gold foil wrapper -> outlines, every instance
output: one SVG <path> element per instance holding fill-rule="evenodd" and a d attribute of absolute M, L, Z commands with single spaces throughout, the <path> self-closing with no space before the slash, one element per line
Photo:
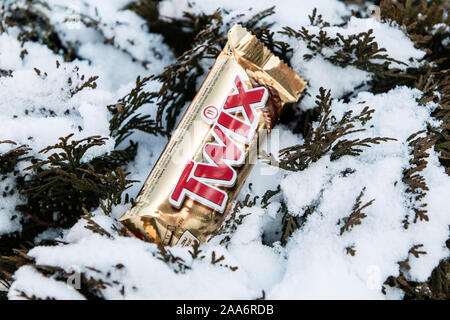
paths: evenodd
<path fill-rule="evenodd" d="M 203 242 L 220 227 L 256 161 L 259 132 L 272 129 L 279 117 L 282 108 L 285 103 L 297 102 L 307 83 L 281 60 L 272 53 L 248 31 L 239 25 L 235 25 L 228 31 L 228 41 L 194 99 L 179 124 L 144 184 L 136 199 L 135 205 L 119 219 L 134 234 L 142 239 L 171 246 L 177 245 L 186 246 L 192 245 L 195 241 Z M 226 198 L 214 198 L 216 202 L 205 200 L 183 189 L 182 196 L 176 197 L 176 190 L 180 182 L 193 177 L 197 171 L 188 171 L 190 163 L 195 167 L 202 166 L 207 169 L 208 178 L 199 178 L 208 190 L 216 189 L 215 194 L 221 194 Z M 245 106 L 231 104 L 234 100 L 241 101 L 238 93 L 253 103 Z M 231 123 L 246 124 L 231 130 L 229 125 L 224 127 L 220 119 L 228 119 Z M 219 180 L 212 179 L 209 172 L 216 178 L 217 173 L 222 175 Z M 217 164 L 210 158 L 225 160 Z M 216 153 L 225 145 L 224 154 Z M 254 112 L 253 123 L 251 118 L 250 106 Z M 236 109 L 232 121 L 229 114 Z M 223 170 L 215 170 L 214 164 Z M 238 139 L 245 136 L 249 139 Z M 235 99 L 229 97 L 236 94 Z"/>

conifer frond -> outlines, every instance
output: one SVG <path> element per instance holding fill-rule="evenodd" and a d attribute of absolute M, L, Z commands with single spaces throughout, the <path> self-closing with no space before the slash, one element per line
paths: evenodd
<path fill-rule="evenodd" d="M 51 153 L 46 160 L 33 160 L 34 164 L 27 168 L 31 173 L 28 180 L 23 181 L 23 192 L 27 199 L 27 203 L 18 207 L 21 212 L 38 219 L 51 225 L 70 226 L 81 216 L 83 207 L 89 210 L 99 205 L 99 198 L 108 199 L 106 209 L 110 210 L 112 205 L 120 203 L 122 194 L 134 181 L 125 179 L 129 175 L 119 168 L 110 168 L 100 159 L 94 158 L 90 163 L 82 160 L 89 149 L 103 145 L 106 139 L 99 136 L 93 136 L 78 140 L 71 140 L 73 133 L 65 137 L 60 138 L 60 143 L 44 148 L 40 153 L 44 154 Z M 106 165 L 102 167 L 96 167 L 92 164 Z M 56 222 L 54 216 L 57 212 Z"/>
<path fill-rule="evenodd" d="M 366 188 L 364 187 L 357 198 L 353 206 L 352 211 L 348 217 L 344 217 L 342 221 L 344 225 L 340 229 L 340 235 L 342 236 L 344 232 L 349 231 L 359 224 L 363 223 L 360 221 L 368 216 L 362 211 L 370 206 L 376 200 L 373 199 L 366 203 L 362 205 L 362 198 L 365 192 Z M 342 224 L 339 221 L 338 224 Z"/>
<path fill-rule="evenodd" d="M 11 149 L 5 153 L 0 153 L 0 178 L 8 173 L 14 172 L 16 167 L 19 162 L 29 159 L 29 157 L 22 157 L 27 154 L 31 149 L 24 145 L 19 146 L 14 142 L 9 140 L 0 141 L 0 144 L 10 144 L 16 146 Z"/>
<path fill-rule="evenodd" d="M 214 14 L 202 17 L 201 21 L 206 19 L 207 23 L 201 31 L 194 37 L 192 48 L 184 52 L 177 60 L 174 64 L 168 66 L 156 79 L 163 83 L 158 94 L 158 109 L 157 122 L 159 126 L 163 126 L 163 120 L 168 132 L 172 130 L 176 123 L 176 118 L 185 104 L 193 99 L 196 91 L 196 79 L 205 72 L 200 63 L 202 59 L 214 59 L 219 53 L 226 40 L 225 35 L 220 31 L 222 24 L 222 18 L 219 12 L 215 12 Z M 188 14 L 184 14 L 187 19 L 191 18 Z"/>
<path fill-rule="evenodd" d="M 408 199 L 408 208 L 414 212 L 414 216 L 413 223 L 416 223 L 418 220 L 423 221 L 428 221 L 429 219 L 426 208 L 426 203 L 423 202 L 423 198 L 426 196 L 426 192 L 429 190 L 425 178 L 419 173 L 424 169 L 425 169 L 428 163 L 426 159 L 430 156 L 427 151 L 435 145 L 436 141 L 436 137 L 432 134 L 427 134 L 425 137 L 421 136 L 426 130 L 422 130 L 413 134 L 408 138 L 411 158 L 409 162 L 410 166 L 403 170 L 402 179 L 403 183 L 405 183 L 407 187 L 405 191 Z M 404 228 L 407 229 L 410 223 L 408 214 L 403 221 Z"/>
<path fill-rule="evenodd" d="M 272 156 L 263 155 L 263 158 L 266 162 L 277 165 L 283 169 L 291 171 L 300 171 L 306 169 L 310 163 L 318 161 L 323 156 L 331 151 L 331 160 L 336 160 L 345 155 L 358 156 L 362 151 L 361 147 L 371 147 L 369 145 L 396 139 L 381 137 L 349 140 L 341 139 L 345 136 L 353 133 L 365 131 L 365 129 L 355 129 L 355 124 L 359 122 L 364 126 L 372 117 L 373 110 L 366 106 L 358 115 L 353 115 L 351 110 L 346 112 L 339 121 L 331 116 L 332 100 L 330 90 L 326 91 L 324 88 L 320 88 L 320 93 L 317 97 L 316 103 L 320 111 L 317 123 L 315 128 L 311 127 L 302 144 L 293 146 L 280 150 L 280 160 L 278 161 Z"/>
<path fill-rule="evenodd" d="M 333 146 L 332 151 L 330 158 L 332 160 L 336 160 L 343 156 L 347 155 L 354 156 L 359 156 L 363 151 L 362 147 L 369 147 L 373 144 L 380 144 L 380 142 L 396 141 L 396 139 L 384 137 L 377 137 L 375 138 L 370 138 L 349 140 L 345 139 L 340 140 Z"/>
<path fill-rule="evenodd" d="M 136 80 L 136 86 L 126 96 L 122 98 L 114 105 L 107 106 L 113 116 L 110 121 L 110 128 L 111 136 L 115 138 L 116 147 L 118 146 L 136 130 L 156 135 L 157 134 L 166 134 L 162 129 L 150 115 L 144 115 L 140 112 L 140 108 L 147 104 L 155 103 L 156 93 L 152 92 L 147 92 L 144 88 L 148 81 L 152 80 L 153 76 L 141 78 L 138 76 Z"/>
<path fill-rule="evenodd" d="M 270 29 L 266 27 L 259 29 L 255 34 L 258 39 L 263 42 L 265 46 L 279 58 L 289 65 L 290 65 L 290 59 L 293 52 L 293 48 L 287 43 L 283 41 L 275 40 L 276 36 L 275 32 L 270 31 Z"/>
<path fill-rule="evenodd" d="M 346 36 L 339 33 L 335 36 L 330 36 L 323 28 L 329 26 L 329 23 L 323 22 L 319 14 L 320 19 L 310 15 L 311 21 L 313 25 L 320 25 L 321 30 L 317 33 L 312 33 L 305 26 L 298 30 L 295 30 L 289 27 L 284 27 L 282 33 L 290 37 L 296 38 L 305 42 L 308 49 L 314 53 L 304 55 L 304 60 L 309 60 L 315 55 L 319 55 L 334 64 L 342 67 L 353 66 L 359 69 L 377 74 L 381 74 L 386 72 L 393 62 L 402 65 L 407 65 L 403 62 L 392 58 L 385 54 L 386 48 L 380 48 L 373 35 L 373 29 L 363 32 Z"/>
<path fill-rule="evenodd" d="M 297 217 L 296 217 L 292 215 L 288 212 L 286 204 L 283 202 L 281 202 L 281 206 L 279 212 L 283 214 L 282 220 L 282 224 L 281 243 L 284 247 L 287 244 L 288 240 L 295 231 L 300 228 L 300 224 Z"/>
<path fill-rule="evenodd" d="M 442 24 L 449 25 L 450 19 L 443 6 L 436 1 L 428 1 L 424 0 L 414 1 L 410 0 L 402 1 L 383 0 L 380 4 L 380 14 L 382 19 L 389 23 L 397 23 L 404 26 L 404 30 L 419 48 L 426 50 L 429 57 L 433 60 L 440 56 L 448 56 L 450 48 L 444 46 L 442 42 L 449 35 L 449 31 Z M 435 30 L 434 26 L 441 24 L 441 28 Z"/>
<path fill-rule="evenodd" d="M 14 2 L 7 4 L 3 4 L 0 12 L 3 20 L 0 24 L 0 32 L 5 32 L 9 28 L 15 27 L 19 29 L 17 37 L 22 46 L 28 41 L 37 42 L 46 46 L 56 54 L 61 53 L 65 61 L 74 61 L 77 57 L 75 50 L 69 43 L 64 43 L 56 31 L 54 25 L 51 24 L 50 20 L 42 10 L 49 7 L 43 0 L 28 0 L 26 1 Z M 23 58 L 27 52 L 23 50 L 21 58 Z"/>
<path fill-rule="evenodd" d="M 355 247 L 355 245 L 351 245 L 345 248 L 346 252 L 346 254 L 353 256 L 355 256 L 356 252 Z"/>
<path fill-rule="evenodd" d="M 404 299 L 425 300 L 448 300 L 450 297 L 448 275 L 450 271 L 450 260 L 449 258 L 442 260 L 436 268 L 432 272 L 426 281 L 420 282 L 410 280 L 408 276 L 408 271 L 410 267 L 409 263 L 410 255 L 412 255 L 416 258 L 420 258 L 420 255 L 426 254 L 426 251 L 420 251 L 419 248 L 423 247 L 422 243 L 411 247 L 408 253 L 408 257 L 404 260 L 398 262 L 400 269 L 398 277 L 389 276 L 384 283 L 381 291 L 386 294 L 386 286 L 397 288 L 403 291 L 405 295 Z M 449 248 L 450 241 L 447 241 L 447 248 Z"/>
<path fill-rule="evenodd" d="M 89 230 L 102 236 L 105 236 L 109 238 L 112 238 L 111 234 L 108 232 L 93 220 L 93 216 L 89 211 L 84 208 L 82 208 L 84 214 L 85 215 L 81 218 L 87 221 L 87 226 L 86 224 L 85 229 Z"/>
<path fill-rule="evenodd" d="M 185 273 L 187 269 L 188 271 L 190 268 L 181 257 L 178 257 L 172 254 L 172 252 L 167 248 L 159 243 L 157 245 L 158 252 L 157 250 L 156 258 L 162 261 L 170 266 L 175 273 Z"/>
<path fill-rule="evenodd" d="M 258 198 L 256 195 L 252 200 L 250 194 L 247 194 L 243 201 L 236 201 L 232 210 L 229 214 L 229 216 L 223 223 L 220 228 L 210 235 L 207 241 L 211 241 L 215 237 L 223 235 L 226 236 L 221 239 L 220 244 L 226 247 L 228 246 L 230 239 L 231 241 L 231 236 L 243 222 L 244 218 L 251 214 L 251 213 L 244 214 L 240 214 L 240 211 L 244 208 L 248 207 L 249 208 L 253 207 L 256 203 Z"/>
<path fill-rule="evenodd" d="M 264 194 L 261 200 L 261 202 L 262 208 L 266 208 L 270 203 L 269 200 L 273 197 L 281 192 L 281 187 L 282 186 L 278 185 L 276 190 L 267 190 Z"/>
<path fill-rule="evenodd" d="M 192 245 L 192 251 L 190 250 L 188 251 L 192 258 L 194 260 L 198 259 L 201 260 L 205 258 L 205 256 L 200 254 L 203 252 L 200 248 L 200 243 L 196 241 L 194 241 Z"/>

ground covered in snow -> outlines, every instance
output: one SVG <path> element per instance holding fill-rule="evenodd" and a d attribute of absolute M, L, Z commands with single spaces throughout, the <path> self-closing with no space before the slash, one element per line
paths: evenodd
<path fill-rule="evenodd" d="M 0 174 L 0 240 L 2 255 L 14 258 L 0 264 L 5 271 L 0 278 L 9 299 L 35 298 L 83 299 L 95 296 L 110 299 L 371 299 L 401 299 L 409 292 L 395 281 L 401 278 L 426 296 L 432 297 L 427 280 L 439 263 L 449 257 L 448 246 L 450 216 L 448 206 L 450 180 L 435 144 L 444 127 L 439 114 L 443 97 L 438 85 L 431 88 L 407 76 L 411 71 L 437 67 L 435 62 L 429 60 L 425 48 L 416 45 L 398 23 L 383 21 L 364 6 L 333 0 L 309 1 L 277 1 L 275 11 L 253 24 L 254 28 L 268 27 L 290 50 L 285 52 L 278 46 L 274 47 L 308 83 L 304 97 L 291 108 L 291 117 L 300 121 L 284 121 L 274 131 L 270 146 L 273 162 L 259 161 L 241 192 L 234 211 L 220 232 L 198 248 L 162 248 L 125 235 L 117 219 L 132 205 L 125 198 L 125 193 L 134 198 L 168 140 L 168 118 L 162 117 L 161 126 L 152 131 L 135 128 L 124 138 L 119 134 L 128 120 L 116 127 L 111 124 L 121 107 L 128 106 L 124 99 L 137 85 L 136 78 L 162 74 L 168 65 L 179 66 L 176 52 L 165 34 L 147 21 L 136 1 L 125 0 L 103 1 L 46 0 L 45 3 L 6 0 L 0 37 L 0 154 L 2 162 Z M 30 170 L 26 168 L 56 151 L 38 152 L 72 133 L 71 141 L 99 135 L 108 139 L 88 149 L 78 160 L 85 170 L 95 170 L 98 159 L 122 150 L 129 152 L 130 140 L 137 144 L 134 158 L 118 163 L 134 183 L 115 200 L 111 200 L 111 188 L 97 196 L 110 206 L 106 210 L 92 203 L 87 211 L 78 210 L 70 222 L 56 223 L 66 208 L 45 208 L 48 220 L 33 215 L 35 201 L 30 193 L 39 194 L 41 175 L 52 166 L 68 170 L 63 161 L 51 162 Z M 252 16 L 272 6 L 272 1 L 249 2 L 240 0 L 221 3 L 220 17 L 204 28 L 224 36 L 231 23 L 246 23 Z M 219 1 L 165 0 L 158 4 L 148 0 L 148 7 L 157 9 L 160 21 L 190 21 L 182 12 L 188 12 L 191 16 L 210 15 L 219 7 Z M 18 8 L 25 8 L 49 20 L 33 26 L 43 37 L 29 35 L 29 29 L 5 22 Z M 213 61 L 202 56 L 196 68 L 188 69 L 194 82 L 188 84 L 192 91 L 198 89 Z M 158 97 L 150 96 L 129 119 L 136 114 L 158 120 Z M 145 80 L 139 92 L 159 93 L 165 78 L 158 77 Z M 6 155 L 13 147 L 27 150 L 11 170 Z M 433 32 L 448 35 L 440 44 L 449 50 L 448 25 L 441 23 Z M 14 237 L 23 237 L 33 234 L 22 251 L 15 251 Z M 180 100 L 174 117 L 178 120 L 190 101 Z M 64 50 L 48 45 L 51 33 L 57 35 Z M 63 183 L 74 177 L 51 171 Z M 41 203 L 51 207 L 52 192 Z M 75 188 L 74 197 L 91 189 Z M 192 43 L 199 45 L 204 39 L 192 38 Z M 317 148 L 321 151 L 312 156 L 307 152 Z M 99 178 L 98 183 L 107 184 L 108 178 Z M 200 32 L 190 25 L 193 34 Z M 81 170 L 69 172 L 76 176 Z"/>

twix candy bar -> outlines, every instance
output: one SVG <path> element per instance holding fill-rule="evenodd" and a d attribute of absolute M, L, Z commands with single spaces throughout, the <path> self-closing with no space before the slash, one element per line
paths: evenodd
<path fill-rule="evenodd" d="M 194 99 L 179 124 L 144 184 L 136 199 L 135 205 L 119 219 L 132 232 L 143 239 L 169 246 L 178 245 L 183 246 L 192 245 L 195 241 L 202 242 L 220 227 L 251 170 L 257 156 L 255 151 L 259 132 L 265 130 L 269 132 L 277 122 L 284 104 L 297 101 L 306 84 L 296 73 L 270 51 L 249 32 L 239 25 L 235 25 L 228 31 L 228 41 Z"/>

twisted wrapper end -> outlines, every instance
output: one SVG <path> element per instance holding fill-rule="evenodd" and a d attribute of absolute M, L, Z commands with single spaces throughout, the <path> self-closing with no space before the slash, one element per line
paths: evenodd
<path fill-rule="evenodd" d="M 271 52 L 268 48 L 246 29 L 239 24 L 235 24 L 228 32 L 228 43 L 238 63 L 251 71 L 256 75 L 257 81 L 263 85 L 272 87 L 278 92 L 283 104 L 296 102 L 300 97 L 307 84 L 307 82 L 302 78 L 291 68 L 283 61 Z"/>

